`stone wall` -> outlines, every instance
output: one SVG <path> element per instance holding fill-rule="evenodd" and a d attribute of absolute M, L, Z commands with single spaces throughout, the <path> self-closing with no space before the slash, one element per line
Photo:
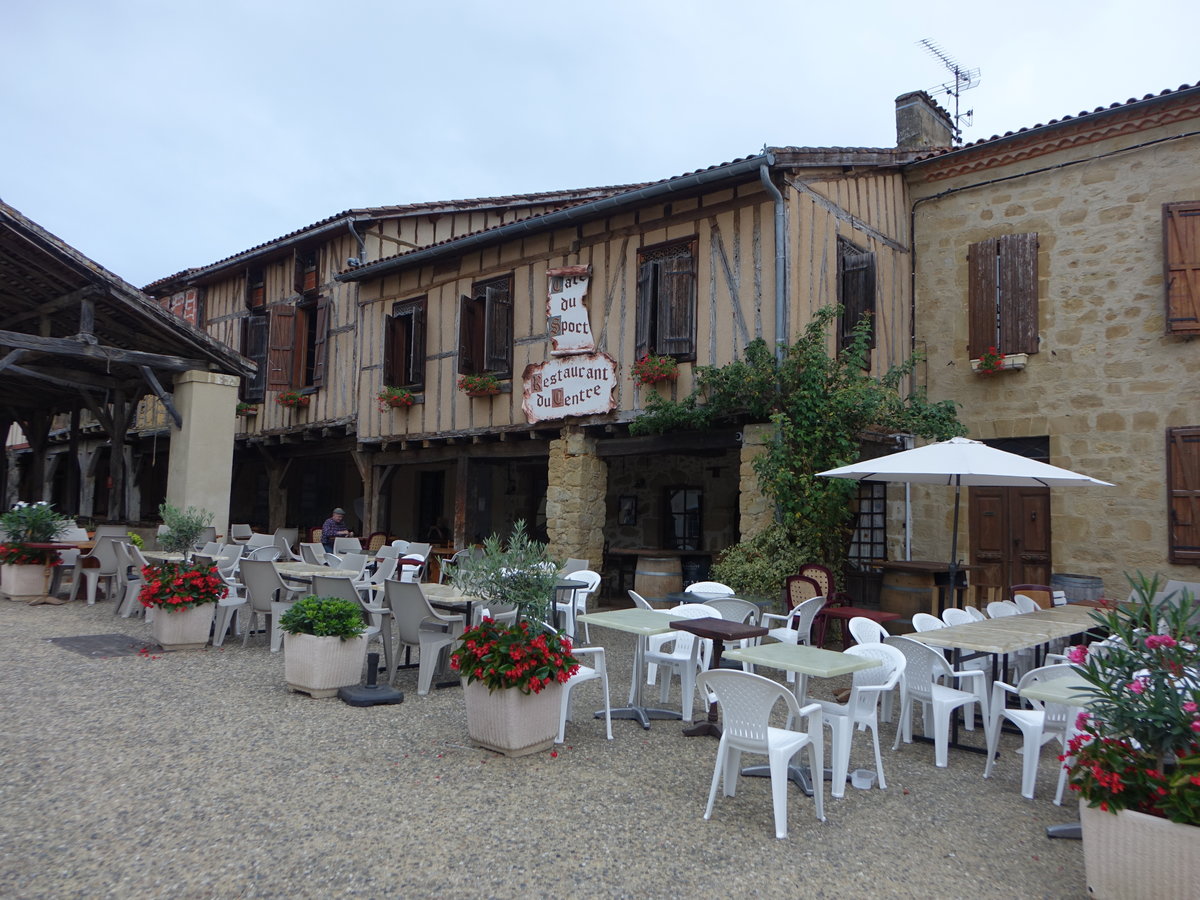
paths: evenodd
<path fill-rule="evenodd" d="M 587 436 L 574 426 L 563 427 L 559 438 L 550 443 L 548 465 L 548 485 L 546 495 L 546 515 L 550 554 L 556 558 L 576 557 L 589 560 L 593 570 L 599 571 L 602 564 L 604 544 L 605 502 L 607 486 L 607 464 L 596 455 L 596 440 Z"/>
<path fill-rule="evenodd" d="M 775 521 L 775 505 L 772 499 L 763 492 L 753 465 L 754 460 L 763 454 L 775 431 L 775 426 L 767 424 L 751 424 L 743 429 L 743 443 L 740 456 L 739 485 L 739 521 L 742 540 L 751 538 L 764 531 Z"/>
<path fill-rule="evenodd" d="M 1194 120 L 1087 144 L 1062 140 L 1064 149 L 969 174 L 922 184 L 920 166 L 911 187 L 915 206 L 917 341 L 926 354 L 930 398 L 953 398 L 961 404 L 960 416 L 975 439 L 1049 435 L 1050 462 L 1114 483 L 1116 487 L 1056 488 L 1051 490 L 1052 571 L 1101 576 L 1110 595 L 1125 595 L 1125 571 L 1160 572 L 1174 579 L 1195 580 L 1195 567 L 1169 566 L 1164 432 L 1168 427 L 1200 424 L 1200 343 L 1165 335 L 1162 204 L 1200 199 L 1200 137 L 1172 137 L 1197 128 Z M 967 247 L 974 242 L 1005 233 L 1038 233 L 1039 347 L 1024 370 L 985 376 L 972 374 L 967 356 Z M 949 554 L 950 490 L 914 488 L 914 557 L 940 559 Z M 960 527 L 960 555 L 970 551 L 966 514 Z"/>

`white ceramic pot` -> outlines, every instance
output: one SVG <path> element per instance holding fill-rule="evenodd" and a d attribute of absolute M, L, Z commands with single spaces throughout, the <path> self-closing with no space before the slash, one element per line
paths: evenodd
<path fill-rule="evenodd" d="M 217 604 L 212 602 L 181 609 L 164 607 L 157 608 L 151 624 L 155 640 L 167 651 L 203 649 L 207 645 Z"/>
<path fill-rule="evenodd" d="M 5 565 L 0 566 L 0 591 L 11 600 L 26 602 L 33 598 L 46 594 L 50 569 L 42 564 Z"/>
<path fill-rule="evenodd" d="M 1192 900 L 1200 889 L 1200 827 L 1172 822 L 1165 819 L 1128 810 L 1114 814 L 1089 807 L 1081 800 L 1080 813 L 1088 892 L 1091 897 L 1114 900 Z"/>
<path fill-rule="evenodd" d="M 523 694 L 515 689 L 505 689 L 492 692 L 480 681 L 465 686 L 465 693 L 468 733 L 471 740 L 484 747 L 510 756 L 521 756 L 551 748 L 557 733 L 562 690 L 562 685 L 556 682 L 546 687 L 538 694 Z"/>
<path fill-rule="evenodd" d="M 319 698 L 335 696 L 340 688 L 359 684 L 362 676 L 368 641 L 366 635 L 344 640 L 337 637 L 319 637 L 311 635 L 284 633 L 285 679 L 289 688 Z"/>

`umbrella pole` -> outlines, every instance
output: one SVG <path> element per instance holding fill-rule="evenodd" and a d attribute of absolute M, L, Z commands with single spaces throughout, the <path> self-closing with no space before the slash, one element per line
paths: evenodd
<path fill-rule="evenodd" d="M 952 548 L 949 569 L 949 583 L 947 594 L 943 598 L 942 611 L 949 606 L 957 607 L 956 598 L 957 576 L 957 545 L 960 509 L 961 475 L 955 475 L 955 498 L 952 531 Z"/>

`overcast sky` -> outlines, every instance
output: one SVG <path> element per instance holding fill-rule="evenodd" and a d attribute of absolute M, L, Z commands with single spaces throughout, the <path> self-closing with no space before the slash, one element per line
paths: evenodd
<path fill-rule="evenodd" d="M 928 37 L 965 67 L 981 69 L 980 84 L 961 98 L 976 114 L 963 133 L 967 142 L 1200 80 L 1198 0 L 1011 0 L 1007 3 L 781 2 L 698 0 L 442 2 L 265 0 L 1 0 L 0 19 L 0 198 L 135 285 L 207 264 L 350 208 L 657 180 L 778 146 L 893 146 L 895 96 L 953 80 L 948 70 L 916 42 Z"/>

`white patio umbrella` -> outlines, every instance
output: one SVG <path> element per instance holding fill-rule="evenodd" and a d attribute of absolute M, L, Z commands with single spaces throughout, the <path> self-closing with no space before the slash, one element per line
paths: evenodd
<path fill-rule="evenodd" d="M 950 577 L 951 590 L 956 583 L 957 567 L 957 543 L 961 486 L 998 486 L 1002 487 L 1045 486 L 1112 485 L 1094 478 L 991 447 L 981 442 L 960 437 L 955 438 L 821 472 L 816 475 L 864 481 L 954 485 L 955 490 Z"/>

